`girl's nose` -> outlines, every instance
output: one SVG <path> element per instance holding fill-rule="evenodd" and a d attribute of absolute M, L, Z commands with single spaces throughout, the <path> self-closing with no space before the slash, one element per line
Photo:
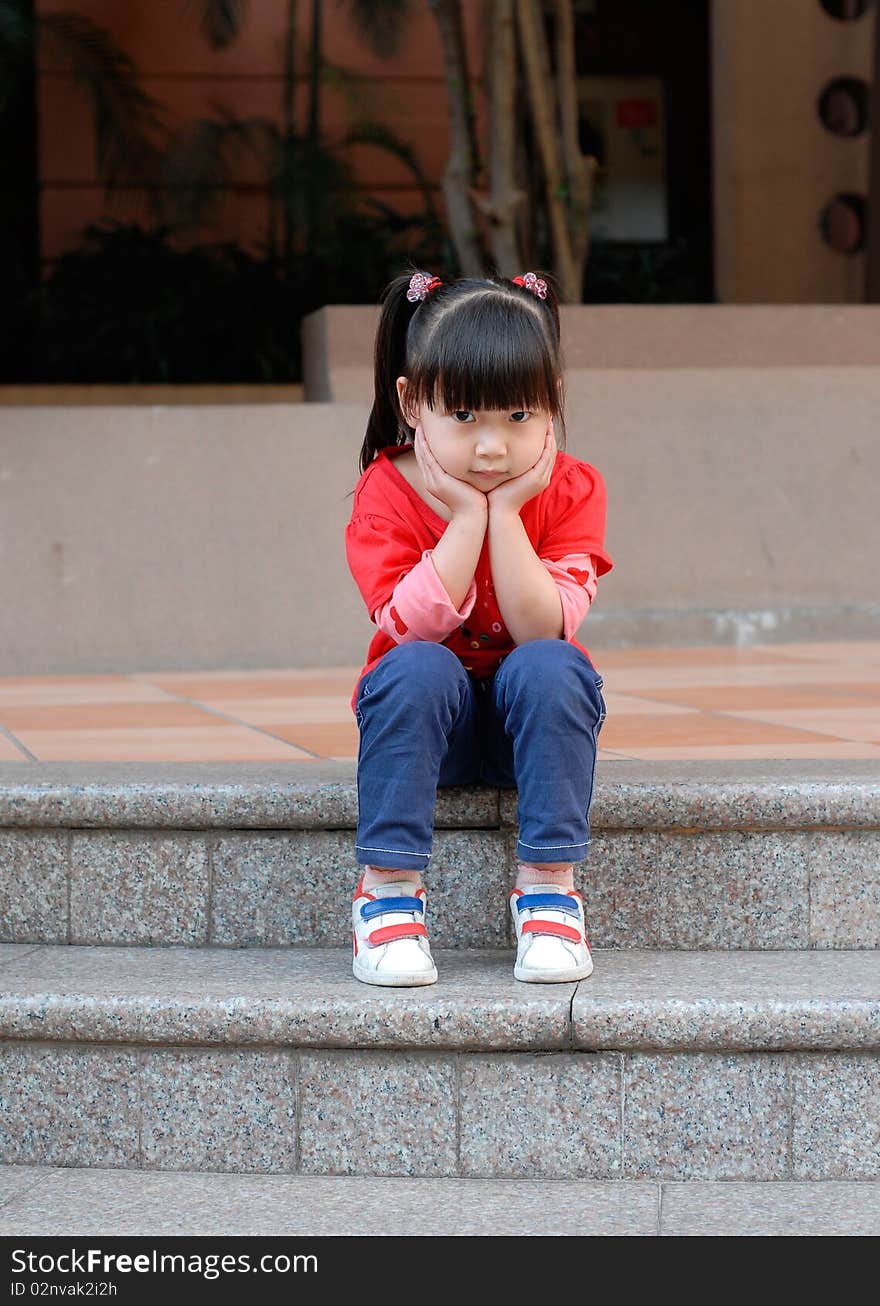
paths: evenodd
<path fill-rule="evenodd" d="M 485 431 L 478 436 L 475 446 L 475 451 L 478 455 L 488 457 L 506 457 L 506 440 L 502 434 Z"/>

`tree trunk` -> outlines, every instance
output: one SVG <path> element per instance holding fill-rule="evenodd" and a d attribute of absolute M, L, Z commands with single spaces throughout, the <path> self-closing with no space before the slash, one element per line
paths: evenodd
<path fill-rule="evenodd" d="M 580 148 L 578 125 L 579 120 L 576 78 L 572 0 L 556 0 L 556 73 L 559 103 L 563 157 L 568 183 L 568 227 L 570 235 L 573 261 L 578 270 L 579 280 L 578 302 L 582 296 L 583 277 L 588 255 L 593 184 L 597 163 L 596 157 L 584 155 Z"/>
<path fill-rule="evenodd" d="M 472 199 L 487 221 L 490 246 L 495 269 L 501 276 L 510 278 L 517 274 L 522 262 L 516 238 L 516 213 L 526 198 L 525 193 L 515 185 L 516 118 L 515 113 L 515 20 L 512 0 L 492 0 L 486 7 L 487 21 L 485 26 L 484 55 L 486 73 L 485 86 L 488 101 L 490 193 L 472 191 Z"/>
<path fill-rule="evenodd" d="M 478 161 L 461 13 L 458 0 L 427 0 L 440 30 L 448 98 L 451 141 L 451 152 L 444 172 L 443 187 L 451 235 L 463 276 L 484 276 L 484 261 L 470 193 L 477 180 Z"/>
<path fill-rule="evenodd" d="M 319 116 L 320 102 L 319 98 L 322 55 L 322 0 L 312 0 L 312 12 L 309 69 L 309 105 L 306 136 L 306 160 L 307 173 L 305 203 L 305 228 L 304 243 L 307 258 L 312 256 L 316 230 L 317 197 L 314 190 L 317 185 L 315 163 L 317 157 L 320 127 Z"/>
<path fill-rule="evenodd" d="M 581 303 L 581 279 L 573 255 L 564 202 L 564 182 L 557 140 L 549 56 L 539 0 L 517 0 L 517 13 L 524 66 L 535 131 L 544 171 L 545 193 L 554 259 L 554 272 L 559 284 L 561 301 L 571 303 Z"/>
<path fill-rule="evenodd" d="M 293 205 L 288 182 L 290 157 L 294 139 L 295 67 L 296 22 L 297 12 L 296 0 L 288 0 L 284 55 L 283 128 L 281 141 L 280 178 L 282 188 L 280 198 L 284 274 L 289 277 L 293 263 L 294 225 Z M 275 214 L 273 211 L 270 223 L 271 243 L 275 245 Z M 270 195 L 270 202 L 274 211 L 275 205 Z"/>

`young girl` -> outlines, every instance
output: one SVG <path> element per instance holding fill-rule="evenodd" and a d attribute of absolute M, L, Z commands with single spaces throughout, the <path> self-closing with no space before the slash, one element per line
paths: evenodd
<path fill-rule="evenodd" d="M 564 399 L 558 304 L 550 278 L 460 279 L 449 285 L 418 271 L 397 277 L 385 291 L 375 349 L 375 391 L 346 538 L 347 562 L 377 629 L 351 700 L 359 728 L 357 862 L 363 869 L 353 896 L 354 976 L 369 984 L 405 986 L 435 983 L 421 874 L 431 854 L 436 787 L 477 783 L 518 790 L 517 874 L 509 901 L 518 940 L 514 977 L 534 983 L 583 979 L 593 971 L 580 894 L 574 889 L 573 863 L 586 858 L 598 734 L 605 718 L 602 679 L 574 635 L 612 562 L 604 550 L 605 490 L 601 475 L 590 465 L 556 449 Z"/>

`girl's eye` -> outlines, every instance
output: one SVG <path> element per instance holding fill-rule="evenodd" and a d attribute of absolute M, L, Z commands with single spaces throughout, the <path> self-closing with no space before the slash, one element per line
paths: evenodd
<path fill-rule="evenodd" d="M 456 410 L 451 414 L 457 423 L 461 424 L 465 424 L 473 415 L 470 410 Z M 517 425 L 521 424 L 529 419 L 532 413 L 526 410 L 518 410 L 511 414 Z"/>

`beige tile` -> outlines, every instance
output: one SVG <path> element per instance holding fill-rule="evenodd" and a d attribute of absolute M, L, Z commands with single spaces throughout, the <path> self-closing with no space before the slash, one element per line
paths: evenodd
<path fill-rule="evenodd" d="M 304 671 L 286 670 L 253 672 L 228 670 L 208 672 L 159 673 L 141 677 L 143 681 L 162 687 L 186 697 L 238 698 L 267 698 L 316 692 L 333 694 L 353 691 L 360 668 L 334 668 L 317 670 L 313 668 Z"/>
<path fill-rule="evenodd" d="M 262 760 L 308 760 L 309 755 L 294 746 L 264 734 L 241 727 L 201 728 L 197 727 L 130 730 L 102 730 L 26 731 L 21 734 L 22 743 L 41 761 L 239 761 Z"/>
<path fill-rule="evenodd" d="M 252 724 L 266 725 L 270 723 L 303 724 L 325 723 L 342 724 L 355 721 L 348 695 L 320 696 L 260 698 L 216 698 L 205 696 L 200 701 L 217 711 Z"/>
<path fill-rule="evenodd" d="M 696 707 L 666 703 L 634 695 L 602 690 L 609 715 L 658 715 L 681 715 L 692 714 L 698 710 Z"/>
<path fill-rule="evenodd" d="M 789 688 L 805 684 L 812 685 L 825 683 L 835 687 L 850 683 L 870 683 L 872 679 L 871 667 L 854 663 L 829 666 L 824 663 L 792 661 L 786 664 L 774 662 L 763 665 L 732 665 L 728 666 L 676 667 L 653 671 L 649 667 L 602 671 L 606 689 L 617 692 L 631 692 L 640 693 L 687 688 L 759 686 L 781 686 Z"/>
<path fill-rule="evenodd" d="M 632 747 L 628 754 L 632 759 L 657 761 L 672 760 L 783 760 L 826 759 L 830 760 L 875 759 L 880 760 L 880 747 L 856 742 L 829 742 L 822 744 L 800 744 L 782 743 L 774 744 L 708 745 L 672 747 Z"/>
<path fill-rule="evenodd" d="M 0 708 L 23 706 L 71 706 L 79 704 L 123 703 L 165 703 L 173 701 L 160 687 L 134 682 L 125 677 L 107 678 L 80 678 L 61 681 L 54 678 L 29 678 L 27 682 L 0 678 Z"/>
<path fill-rule="evenodd" d="M 869 704 L 874 697 L 880 706 L 880 686 L 851 685 L 837 689 L 829 684 L 815 685 L 805 684 L 790 689 L 783 686 L 743 686 L 731 688 L 716 686 L 701 688 L 659 690 L 651 691 L 651 698 L 628 695 L 615 695 L 618 700 L 646 704 L 669 705 L 714 711 L 741 712 L 752 716 L 759 711 L 795 708 L 819 708 L 833 705 L 843 707 L 858 707 Z"/>
<path fill-rule="evenodd" d="M 72 705 L 0 707 L 0 722 L 14 733 L 30 730 L 45 730 L 127 728 L 147 728 L 184 727 L 192 725 L 202 727 L 223 726 L 228 724 L 222 718 L 201 710 L 196 706 L 166 700 L 160 703 L 96 703 Z"/>

